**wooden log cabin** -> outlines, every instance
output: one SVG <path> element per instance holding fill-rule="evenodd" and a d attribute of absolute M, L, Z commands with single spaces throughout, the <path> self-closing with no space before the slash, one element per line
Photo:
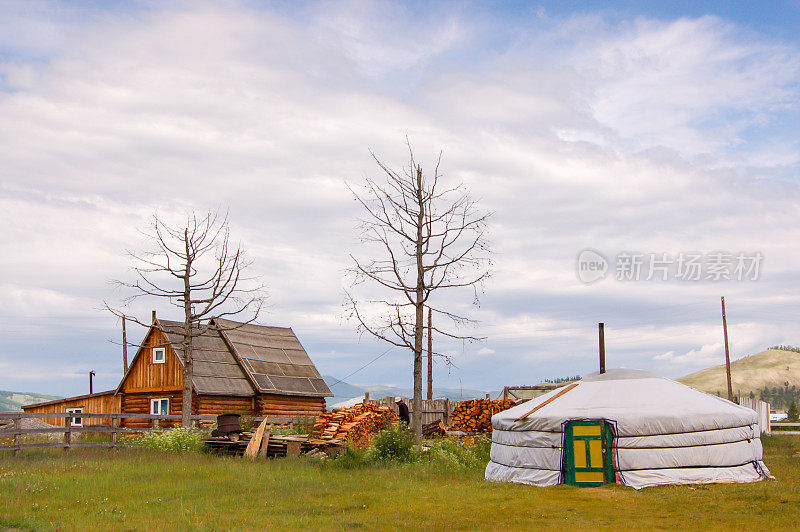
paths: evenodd
<path fill-rule="evenodd" d="M 202 415 L 228 413 L 272 417 L 315 417 L 325 410 L 325 398 L 333 395 L 292 330 L 288 328 L 244 324 L 229 320 L 213 319 L 205 332 L 195 331 L 193 338 L 193 387 L 192 414 Z M 63 412 L 80 401 L 81 412 L 90 413 L 115 412 L 137 414 L 163 414 L 180 415 L 182 411 L 183 365 L 183 323 L 159 319 L 155 317 L 130 365 L 116 390 L 22 407 L 25 412 Z M 124 419 L 122 425 L 131 427 L 150 425 L 150 420 Z M 91 420 L 95 423 L 108 423 L 107 420 Z"/>

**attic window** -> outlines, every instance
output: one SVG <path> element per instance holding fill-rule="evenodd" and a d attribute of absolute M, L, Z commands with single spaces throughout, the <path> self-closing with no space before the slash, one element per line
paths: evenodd
<path fill-rule="evenodd" d="M 152 362 L 155 364 L 160 364 L 165 363 L 165 352 L 166 352 L 165 348 L 152 348 Z"/>

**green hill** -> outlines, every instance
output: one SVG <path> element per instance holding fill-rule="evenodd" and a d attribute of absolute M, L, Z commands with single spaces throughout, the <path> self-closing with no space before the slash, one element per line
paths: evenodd
<path fill-rule="evenodd" d="M 4 391 L 0 391 L 0 411 L 20 411 L 22 405 L 48 401 L 58 399 L 61 397 L 30 393 L 24 393 Z"/>
<path fill-rule="evenodd" d="M 762 352 L 731 362 L 732 387 L 735 395 L 751 395 L 771 403 L 774 409 L 788 409 L 789 402 L 800 399 L 800 353 L 779 349 L 769 349 Z M 687 375 L 676 380 L 682 383 L 714 395 L 727 396 L 726 372 L 724 364 Z"/>

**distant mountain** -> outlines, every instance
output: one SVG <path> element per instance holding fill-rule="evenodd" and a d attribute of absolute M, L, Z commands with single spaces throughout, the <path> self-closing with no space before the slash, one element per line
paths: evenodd
<path fill-rule="evenodd" d="M 0 411 L 20 411 L 22 405 L 49 401 L 62 398 L 61 397 L 29 393 L 24 393 L 5 391 L 0 391 Z"/>
<path fill-rule="evenodd" d="M 335 395 L 333 398 L 327 398 L 326 402 L 330 405 L 338 403 L 354 397 L 363 396 L 365 392 L 369 392 L 371 397 L 377 399 L 387 396 L 397 396 L 410 397 L 414 394 L 412 388 L 402 388 L 380 385 L 355 385 L 344 382 L 339 382 L 335 377 L 329 376 L 322 376 Z M 473 398 L 484 397 L 487 391 L 470 389 L 458 390 L 460 389 L 450 389 L 434 388 L 434 398 L 448 398 L 452 400 L 471 399 Z M 493 398 L 498 394 L 492 393 Z"/>
<path fill-rule="evenodd" d="M 769 349 L 762 352 L 731 362 L 732 387 L 734 395 L 751 395 L 772 403 L 773 408 L 785 409 L 793 399 L 800 401 L 800 353 L 779 349 Z M 679 382 L 709 393 L 727 397 L 727 383 L 725 366 L 724 364 L 693 373 L 678 379 Z"/>

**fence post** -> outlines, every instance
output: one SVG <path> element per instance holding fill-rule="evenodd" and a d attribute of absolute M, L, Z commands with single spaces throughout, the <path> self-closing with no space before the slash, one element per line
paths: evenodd
<path fill-rule="evenodd" d="M 71 444 L 71 432 L 72 418 L 73 417 L 69 416 L 65 418 L 64 447 L 64 452 L 67 453 Z"/>
<path fill-rule="evenodd" d="M 111 418 L 111 428 L 112 426 L 111 440 L 112 448 L 117 447 L 117 436 L 118 418 L 118 414 L 113 414 Z"/>
<path fill-rule="evenodd" d="M 15 434 L 13 440 L 15 448 L 13 451 L 13 455 L 18 455 L 20 451 L 21 438 L 19 432 L 21 429 L 21 416 L 17 414 L 17 416 L 14 420 L 14 426 L 13 424 Z"/>
<path fill-rule="evenodd" d="M 449 426 L 450 422 L 451 407 L 449 398 L 445 398 L 445 425 Z"/>

